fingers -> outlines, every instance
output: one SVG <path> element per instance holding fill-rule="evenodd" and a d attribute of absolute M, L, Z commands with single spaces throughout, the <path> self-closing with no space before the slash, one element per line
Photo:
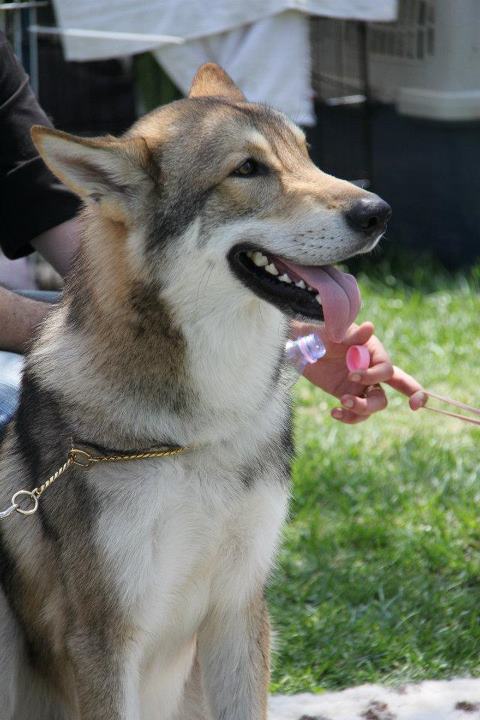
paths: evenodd
<path fill-rule="evenodd" d="M 343 407 L 359 415 L 368 416 L 374 413 L 386 409 L 388 402 L 386 396 L 381 387 L 369 391 L 367 397 L 360 397 L 352 395 L 346 395 L 342 396 L 341 400 Z"/>
<path fill-rule="evenodd" d="M 367 397 L 360 397 L 353 395 L 346 395 L 342 396 L 341 400 L 343 407 L 334 409 L 331 414 L 333 418 L 347 424 L 357 424 L 367 419 L 374 413 L 385 409 L 388 403 L 386 396 L 382 388 L 378 387 L 368 391 Z"/>
<path fill-rule="evenodd" d="M 349 346 L 354 345 L 365 345 L 370 339 L 374 332 L 374 325 L 370 322 L 363 322 L 361 326 L 351 325 L 346 334 L 342 342 L 342 344 Z"/>
<path fill-rule="evenodd" d="M 361 384 L 366 386 L 384 382 L 390 382 L 390 381 L 394 374 L 394 368 L 386 355 L 387 358 L 373 365 L 366 370 L 356 370 L 348 375 L 348 379 L 352 382 Z"/>
<path fill-rule="evenodd" d="M 412 377 L 399 368 L 392 365 L 390 358 L 382 343 L 374 335 L 374 327 L 372 323 L 366 322 L 359 326 L 353 324 L 349 329 L 342 343 L 344 347 L 354 345 L 366 345 L 370 354 L 370 368 L 363 370 L 356 370 L 348 374 L 348 380 L 355 385 L 360 386 L 357 392 L 362 393 L 362 388 L 387 383 L 395 390 L 409 397 L 409 402 L 411 410 L 417 410 L 426 404 L 427 397 L 422 390 L 422 386 Z M 332 412 L 332 417 L 346 424 L 356 424 L 368 418 L 371 414 L 383 410 L 387 405 L 387 400 L 383 388 L 368 391 L 368 397 L 360 397 L 354 394 L 341 396 L 342 408 L 335 408 Z"/>
<path fill-rule="evenodd" d="M 422 387 L 417 380 L 398 367 L 394 366 L 393 369 L 393 375 L 387 382 L 392 388 L 410 398 L 409 402 L 412 410 L 417 410 L 425 405 L 427 398 L 421 391 Z"/>
<path fill-rule="evenodd" d="M 358 424 L 367 420 L 369 416 L 364 416 L 358 415 L 351 411 L 346 410 L 341 408 L 336 408 L 332 410 L 331 415 L 333 418 L 345 424 L 353 425 Z"/>
<path fill-rule="evenodd" d="M 365 398 L 354 395 L 342 395 L 341 400 L 343 407 L 332 410 L 332 417 L 346 424 L 354 424 L 367 419 L 372 414 L 387 408 L 388 401 L 381 387 L 370 390 Z M 382 375 L 388 375 L 389 371 L 388 364 L 384 364 L 376 374 L 369 372 L 378 368 L 371 368 L 367 371 L 353 373 L 349 379 L 362 375 L 360 381 L 354 379 L 354 382 L 365 383 L 368 376 L 380 378 L 376 382 L 387 382 L 396 390 L 409 397 L 410 408 L 414 411 L 423 408 L 429 398 L 416 380 L 398 367 L 393 367 L 390 379 L 381 379 Z"/>

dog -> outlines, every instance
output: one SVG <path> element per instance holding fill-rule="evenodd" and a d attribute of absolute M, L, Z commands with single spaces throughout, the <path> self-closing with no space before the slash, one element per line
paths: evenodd
<path fill-rule="evenodd" d="M 0 469 L 0 497 L 7 502 L 19 490 L 33 491 L 60 469 L 74 445 L 105 459 L 88 468 L 77 461 L 39 497 L 24 494 L 11 508 L 39 505 L 30 518 L 14 512 L 0 520 L 0 714 L 7 720 L 266 720 L 269 673 L 269 618 L 263 595 L 288 507 L 291 457 L 290 392 L 292 377 L 284 352 L 291 317 L 325 324 L 325 333 L 338 342 L 360 309 L 356 281 L 329 265 L 371 249 L 383 234 L 390 209 L 374 194 L 321 172 L 309 159 L 304 133 L 283 114 L 264 105 L 249 103 L 223 69 L 208 63 L 196 73 L 189 96 L 142 117 L 123 137 L 82 138 L 35 126 L 31 136 L 48 167 L 84 201 L 82 244 L 59 305 L 50 312 L 26 360 L 20 405 L 4 439 Z M 175 455 L 109 463 L 106 458 L 168 447 L 180 448 Z"/>

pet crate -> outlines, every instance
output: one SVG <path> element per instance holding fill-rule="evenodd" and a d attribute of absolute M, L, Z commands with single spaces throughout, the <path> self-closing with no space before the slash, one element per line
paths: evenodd
<path fill-rule="evenodd" d="M 398 20 L 393 23 L 369 23 L 367 32 L 366 46 L 363 50 L 358 24 L 350 22 L 316 18 L 313 23 L 313 84 L 318 96 L 327 100 L 338 95 L 363 94 L 365 87 L 365 79 L 361 64 L 362 52 L 365 53 L 369 92 L 372 98 L 395 105 L 399 112 L 406 115 L 439 120 L 480 120 L 480 3 L 475 0 L 400 0 Z"/>

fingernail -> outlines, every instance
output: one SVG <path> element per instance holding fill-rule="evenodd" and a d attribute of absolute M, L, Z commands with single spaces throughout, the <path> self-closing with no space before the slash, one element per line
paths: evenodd
<path fill-rule="evenodd" d="M 343 406 L 347 408 L 352 408 L 354 405 L 354 400 L 351 398 L 346 398 L 342 400 L 342 402 Z"/>
<path fill-rule="evenodd" d="M 353 382 L 360 382 L 361 378 L 361 375 L 357 373 L 350 375 L 350 380 Z"/>
<path fill-rule="evenodd" d="M 336 408 L 332 411 L 332 416 L 337 419 L 341 419 L 343 415 L 342 409 Z"/>
<path fill-rule="evenodd" d="M 414 410 L 418 410 L 426 404 L 427 399 L 427 395 L 422 391 L 418 391 L 412 395 L 409 400 L 411 409 Z"/>

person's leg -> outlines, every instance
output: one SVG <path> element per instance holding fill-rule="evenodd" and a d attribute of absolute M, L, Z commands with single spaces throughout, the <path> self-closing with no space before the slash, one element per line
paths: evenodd
<path fill-rule="evenodd" d="M 4 427 L 9 421 L 15 412 L 18 403 L 20 391 L 21 374 L 23 366 L 23 357 L 17 354 L 8 352 L 0 352 L 0 433 L 2 433 Z"/>

